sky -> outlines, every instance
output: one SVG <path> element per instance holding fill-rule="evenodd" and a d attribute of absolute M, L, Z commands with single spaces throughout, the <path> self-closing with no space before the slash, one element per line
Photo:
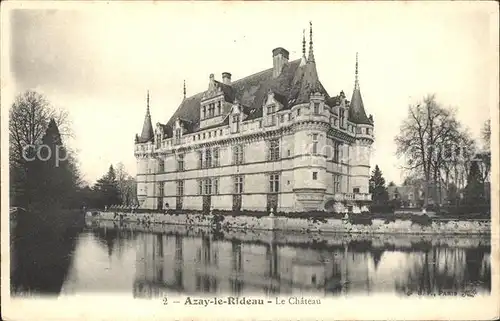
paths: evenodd
<path fill-rule="evenodd" d="M 103 2 L 96 4 L 46 4 L 41 8 L 9 11 L 10 33 L 7 69 L 11 80 L 11 98 L 29 88 L 43 93 L 52 104 L 69 112 L 74 136 L 66 141 L 77 152 L 80 168 L 86 181 L 92 183 L 106 172 L 110 164 L 123 163 L 130 174 L 135 175 L 134 136 L 141 131 L 146 108 L 146 93 L 149 89 L 153 124 L 167 122 L 182 100 L 184 79 L 189 96 L 207 89 L 211 72 L 220 81 L 222 72 L 231 72 L 233 81 L 259 71 L 272 67 L 272 48 L 283 47 L 290 52 L 290 60 L 301 58 L 302 32 L 312 20 L 314 36 L 314 51 L 320 80 L 330 95 L 337 95 L 342 89 L 350 100 L 354 82 L 355 54 L 359 52 L 359 81 L 366 112 L 374 117 L 376 131 L 370 165 L 378 164 L 387 181 L 401 182 L 404 178 L 394 141 L 409 105 L 417 103 L 427 94 L 435 94 L 439 103 L 457 108 L 458 118 L 477 139 L 483 122 L 490 117 L 490 108 L 498 108 L 498 9 L 494 2 L 465 3 L 453 2 L 355 2 L 263 3 L 211 2 L 207 3 L 125 2 L 107 5 Z"/>

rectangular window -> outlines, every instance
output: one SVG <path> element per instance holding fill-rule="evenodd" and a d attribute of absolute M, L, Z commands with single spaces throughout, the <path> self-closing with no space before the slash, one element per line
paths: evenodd
<path fill-rule="evenodd" d="M 338 127 L 338 120 L 335 116 L 334 121 L 334 126 L 337 127 Z"/>
<path fill-rule="evenodd" d="M 283 123 L 284 121 L 284 116 L 282 113 L 280 116 L 280 123 Z"/>
<path fill-rule="evenodd" d="M 339 108 L 340 127 L 343 128 L 345 128 L 345 112 L 343 108 Z"/>
<path fill-rule="evenodd" d="M 158 182 L 158 190 L 159 196 L 164 196 L 164 186 L 163 182 Z"/>
<path fill-rule="evenodd" d="M 205 119 L 207 115 L 206 114 L 206 106 L 203 106 L 202 110 L 203 114 L 202 115 L 202 119 Z"/>
<path fill-rule="evenodd" d="M 318 103 L 314 103 L 313 106 L 313 110 L 314 114 L 319 114 L 320 104 Z"/>
<path fill-rule="evenodd" d="M 177 188 L 176 195 L 179 196 L 183 196 L 184 194 L 184 181 L 180 180 L 178 180 L 177 183 Z"/>
<path fill-rule="evenodd" d="M 208 132 L 208 138 L 211 138 L 211 132 Z"/>
<path fill-rule="evenodd" d="M 290 112 L 288 115 L 288 121 L 291 121 L 291 116 L 292 116 Z"/>
<path fill-rule="evenodd" d="M 184 171 L 184 155 L 182 154 L 178 154 L 177 157 L 177 171 Z"/>
<path fill-rule="evenodd" d="M 244 146 L 242 145 L 237 145 L 233 146 L 233 164 L 236 165 L 243 164 L 244 162 Z"/>
<path fill-rule="evenodd" d="M 218 167 L 219 165 L 219 149 L 217 148 L 216 147 L 213 151 L 213 165 L 214 167 Z"/>
<path fill-rule="evenodd" d="M 312 137 L 312 155 L 317 155 L 318 151 L 318 134 L 313 134 Z"/>
<path fill-rule="evenodd" d="M 211 179 L 205 179 L 204 182 L 204 194 L 207 195 L 211 195 L 212 193 L 212 186 Z"/>
<path fill-rule="evenodd" d="M 164 161 L 163 159 L 159 159 L 158 162 L 158 172 L 163 172 L 165 171 L 164 166 Z"/>
<path fill-rule="evenodd" d="M 239 115 L 234 115 L 233 118 L 233 128 L 234 128 L 233 132 L 239 132 Z"/>
<path fill-rule="evenodd" d="M 239 194 L 243 193 L 243 176 L 235 176 L 234 179 L 234 187 L 233 191 L 235 194 Z"/>
<path fill-rule="evenodd" d="M 262 120 L 260 120 L 259 123 L 259 128 L 262 128 Z"/>
<path fill-rule="evenodd" d="M 218 101 L 217 108 L 217 115 L 221 115 L 221 101 Z"/>
<path fill-rule="evenodd" d="M 212 154 L 210 149 L 206 149 L 205 152 L 205 168 L 208 168 L 212 167 Z"/>
<path fill-rule="evenodd" d="M 175 130 L 175 144 L 180 144 L 181 136 L 181 129 L 179 128 Z"/>
<path fill-rule="evenodd" d="M 198 195 L 203 195 L 203 180 L 198 180 Z"/>
<path fill-rule="evenodd" d="M 318 174 L 318 172 L 313 172 L 312 174 L 312 178 L 313 180 L 317 180 Z"/>
<path fill-rule="evenodd" d="M 297 110 L 297 116 L 300 116 L 300 112 L 301 112 L 299 107 Z"/>
<path fill-rule="evenodd" d="M 280 156 L 280 153 L 279 140 L 275 139 L 277 140 L 271 140 L 269 143 L 269 160 L 274 161 L 279 160 Z"/>
<path fill-rule="evenodd" d="M 353 193 L 359 193 L 360 191 L 360 189 L 358 188 L 353 188 Z"/>
<path fill-rule="evenodd" d="M 333 147 L 334 147 L 333 162 L 338 163 L 339 163 L 340 155 L 340 143 L 335 141 L 334 140 Z"/>
<path fill-rule="evenodd" d="M 279 192 L 280 175 L 276 173 L 275 174 L 271 174 L 269 177 L 269 190 L 271 193 L 275 193 Z"/>
<path fill-rule="evenodd" d="M 215 178 L 211 180 L 212 182 L 213 187 L 212 189 L 213 195 L 218 195 L 219 193 L 219 179 L 217 178 Z"/>
<path fill-rule="evenodd" d="M 276 107 L 273 105 L 267 107 L 267 125 L 270 126 L 276 125 L 276 117 L 275 113 L 276 111 Z"/>
<path fill-rule="evenodd" d="M 333 177 L 334 182 L 333 183 L 333 192 L 335 193 L 339 193 L 340 191 L 340 187 L 341 175 L 339 174 L 334 174 Z"/>
<path fill-rule="evenodd" d="M 197 152 L 198 154 L 198 167 L 199 169 L 203 168 L 203 151 L 199 151 Z"/>

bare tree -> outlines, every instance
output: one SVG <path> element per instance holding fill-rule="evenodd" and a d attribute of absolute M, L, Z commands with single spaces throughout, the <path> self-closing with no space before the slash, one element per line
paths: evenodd
<path fill-rule="evenodd" d="M 17 96 L 12 106 L 9 114 L 10 160 L 11 163 L 23 163 L 23 148 L 27 146 L 39 145 L 51 118 L 55 120 L 57 125 L 60 130 L 61 136 L 66 136 L 70 135 L 70 126 L 68 112 L 55 109 L 42 94 L 29 90 Z"/>
<path fill-rule="evenodd" d="M 394 138 L 397 145 L 397 155 L 400 157 L 405 156 L 405 170 L 411 172 L 419 172 L 423 177 L 424 189 L 424 206 L 428 205 L 429 196 L 436 202 L 440 202 L 442 197 L 441 192 L 442 175 L 443 171 L 449 176 L 451 169 L 446 170 L 455 157 L 463 158 L 464 154 L 456 155 L 458 148 L 462 151 L 469 147 L 464 147 L 468 137 L 465 131 L 461 129 L 460 123 L 456 119 L 455 110 L 448 108 L 444 108 L 436 102 L 434 95 L 431 95 L 424 98 L 422 103 L 408 107 L 408 116 L 403 122 L 400 129 L 400 133 Z M 432 194 L 429 195 L 429 190 L 432 185 Z"/>

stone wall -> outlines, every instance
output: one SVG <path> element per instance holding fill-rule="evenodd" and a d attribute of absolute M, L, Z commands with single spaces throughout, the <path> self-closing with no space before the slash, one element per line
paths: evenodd
<path fill-rule="evenodd" d="M 310 219 L 269 216 L 259 218 L 250 216 L 220 216 L 196 214 L 180 214 L 176 215 L 166 214 L 139 214 L 107 211 L 103 212 L 86 213 L 88 217 L 98 220 L 111 220 L 127 222 L 170 224 L 196 226 L 212 226 L 215 221 L 219 221 L 222 228 L 260 230 L 278 230 L 282 231 L 317 232 L 359 233 L 372 234 L 383 233 L 406 234 L 490 234 L 490 221 L 479 220 L 471 221 L 434 221 L 426 226 L 415 223 L 409 220 L 397 219 L 388 223 L 382 219 L 373 219 L 370 225 L 358 224 L 351 224 L 348 220 L 336 219 L 315 220 Z M 220 220 L 214 220 L 217 216 Z"/>

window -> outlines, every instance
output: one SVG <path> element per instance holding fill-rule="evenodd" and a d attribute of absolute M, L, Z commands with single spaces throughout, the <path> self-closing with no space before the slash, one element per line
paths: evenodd
<path fill-rule="evenodd" d="M 212 186 L 211 181 L 210 179 L 206 179 L 203 181 L 204 187 L 204 194 L 207 195 L 211 195 L 212 193 Z"/>
<path fill-rule="evenodd" d="M 182 180 L 178 180 L 177 183 L 176 195 L 179 196 L 183 196 L 184 194 L 184 181 Z"/>
<path fill-rule="evenodd" d="M 197 140 L 196 139 L 196 135 L 194 136 L 193 137 L 193 141 Z"/>
<path fill-rule="evenodd" d="M 164 196 L 164 186 L 163 182 L 158 182 L 158 191 L 159 195 L 157 196 Z"/>
<path fill-rule="evenodd" d="M 212 182 L 213 187 L 212 189 L 213 195 L 218 195 L 219 193 L 219 179 L 217 178 L 215 178 L 211 180 Z"/>
<path fill-rule="evenodd" d="M 288 115 L 288 121 L 291 121 L 291 116 L 292 116 L 290 112 Z"/>
<path fill-rule="evenodd" d="M 340 191 L 340 187 L 341 175 L 339 174 L 334 174 L 333 177 L 333 192 L 335 193 L 339 193 Z"/>
<path fill-rule="evenodd" d="M 203 139 L 207 138 L 206 137 L 206 133 L 203 133 Z"/>
<path fill-rule="evenodd" d="M 318 103 L 314 103 L 313 106 L 313 110 L 314 114 L 319 114 L 320 104 Z"/>
<path fill-rule="evenodd" d="M 369 135 L 370 133 L 370 132 L 369 128 L 366 128 L 366 134 Z"/>
<path fill-rule="evenodd" d="M 198 167 L 199 169 L 203 168 L 203 151 L 198 151 Z"/>
<path fill-rule="evenodd" d="M 268 190 L 272 193 L 276 193 L 279 192 L 279 189 L 280 175 L 275 173 L 276 174 L 271 174 L 269 177 L 269 183 L 270 189 Z"/>
<path fill-rule="evenodd" d="M 218 101 L 217 106 L 217 115 L 220 115 L 221 113 L 221 101 Z"/>
<path fill-rule="evenodd" d="M 243 164 L 244 162 L 244 155 L 243 151 L 244 149 L 243 145 L 237 145 L 233 146 L 233 164 L 236 165 Z"/>
<path fill-rule="evenodd" d="M 312 137 L 312 155 L 317 155 L 318 151 L 317 152 L 318 148 L 318 134 L 313 134 Z"/>
<path fill-rule="evenodd" d="M 210 149 L 206 149 L 205 152 L 205 168 L 208 168 L 212 167 L 212 154 Z"/>
<path fill-rule="evenodd" d="M 312 174 L 312 178 L 313 180 L 317 180 L 318 174 L 318 172 L 313 172 Z"/>
<path fill-rule="evenodd" d="M 280 122 L 283 123 L 284 121 L 284 116 L 282 113 L 280 116 Z"/>
<path fill-rule="evenodd" d="M 220 131 L 220 135 L 224 134 L 223 133 L 222 128 Z"/>
<path fill-rule="evenodd" d="M 360 191 L 360 189 L 358 188 L 353 188 L 353 193 L 359 193 Z"/>
<path fill-rule="evenodd" d="M 338 142 L 334 142 L 333 148 L 334 146 L 333 162 L 338 163 L 339 163 L 340 155 L 340 143 Z"/>
<path fill-rule="evenodd" d="M 269 160 L 274 161 L 278 160 L 280 156 L 278 155 L 280 154 L 279 151 L 280 147 L 279 146 L 279 140 L 271 140 L 269 143 Z"/>
<path fill-rule="evenodd" d="M 217 131 L 214 131 L 214 137 L 218 136 L 217 135 Z"/>
<path fill-rule="evenodd" d="M 217 148 L 216 147 L 213 151 L 213 165 L 214 167 L 218 167 L 219 165 L 219 149 Z"/>
<path fill-rule="evenodd" d="M 345 110 L 343 108 L 339 108 L 340 127 L 345 128 Z"/>
<path fill-rule="evenodd" d="M 212 103 L 210 105 L 209 103 L 208 114 L 209 114 L 208 117 L 214 117 L 215 113 L 215 105 L 216 104 Z"/>
<path fill-rule="evenodd" d="M 181 129 L 179 128 L 178 127 L 175 131 L 175 144 L 180 144 L 181 134 Z"/>
<path fill-rule="evenodd" d="M 211 134 L 213 133 L 209 132 L 208 133 L 208 138 L 211 138 Z"/>
<path fill-rule="evenodd" d="M 301 112 L 299 107 L 297 110 L 297 116 L 300 116 L 300 112 Z"/>
<path fill-rule="evenodd" d="M 158 159 L 158 172 L 164 172 L 164 160 L 162 159 Z"/>
<path fill-rule="evenodd" d="M 202 118 L 203 119 L 207 118 L 206 111 L 206 106 L 203 106 L 202 113 L 203 111 Z"/>
<path fill-rule="evenodd" d="M 260 120 L 259 123 L 259 128 L 262 128 L 262 120 Z"/>
<path fill-rule="evenodd" d="M 198 195 L 203 195 L 203 180 L 198 180 Z"/>
<path fill-rule="evenodd" d="M 276 107 L 275 105 L 271 105 L 267 107 L 267 113 L 268 117 L 267 118 L 267 122 L 268 126 L 276 125 L 276 117 L 275 113 L 276 111 Z"/>
<path fill-rule="evenodd" d="M 338 127 L 338 120 L 335 116 L 334 121 L 334 126 L 337 127 Z"/>
<path fill-rule="evenodd" d="M 184 171 L 184 155 L 182 154 L 178 154 L 177 157 L 177 171 Z"/>
<path fill-rule="evenodd" d="M 239 115 L 234 115 L 233 118 L 233 132 L 239 132 Z"/>
<path fill-rule="evenodd" d="M 243 193 L 243 176 L 235 176 L 234 179 L 234 187 L 233 191 L 235 194 L 239 194 Z"/>

